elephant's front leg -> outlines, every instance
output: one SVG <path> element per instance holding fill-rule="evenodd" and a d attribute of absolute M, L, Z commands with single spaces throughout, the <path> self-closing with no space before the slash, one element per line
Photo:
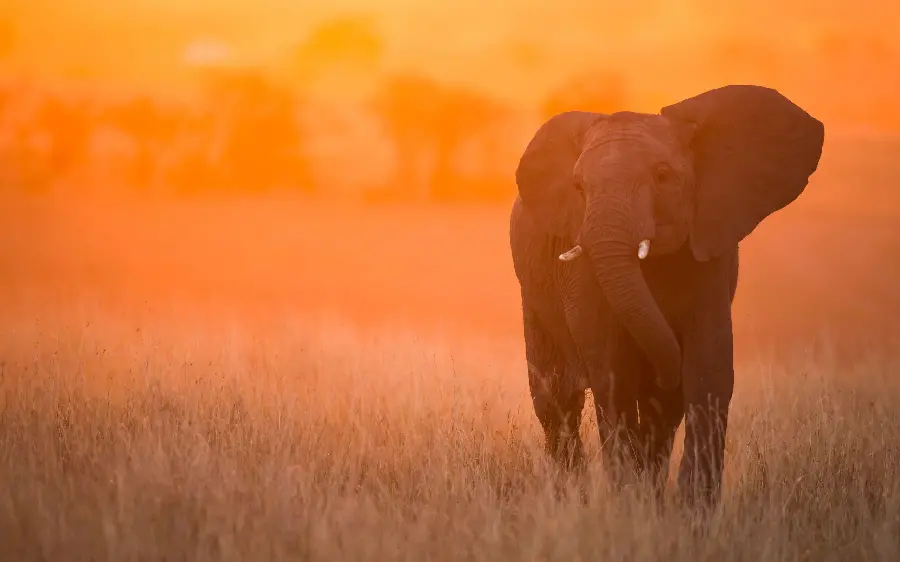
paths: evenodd
<path fill-rule="evenodd" d="M 636 381 L 617 376 L 611 369 L 616 326 L 612 313 L 585 261 L 573 262 L 567 278 L 564 305 L 567 322 L 586 372 L 593 397 L 605 465 L 614 482 L 621 483 L 625 477 L 639 469 L 637 456 L 632 442 L 638 429 L 637 388 Z"/>
<path fill-rule="evenodd" d="M 683 403 L 681 386 L 671 390 L 663 390 L 656 385 L 653 366 L 646 354 L 640 349 L 634 339 L 624 328 L 619 328 L 613 359 L 613 369 L 619 380 L 636 381 L 638 386 L 638 400 L 640 427 L 637 437 L 632 443 L 638 460 L 638 467 L 642 472 L 645 480 L 652 488 L 658 499 L 662 499 L 673 445 L 677 429 L 683 416 Z"/>
<path fill-rule="evenodd" d="M 638 389 L 634 379 L 630 379 L 607 367 L 601 370 L 590 370 L 590 380 L 605 466 L 614 483 L 621 484 L 634 481 L 644 470 L 643 457 L 643 446 L 639 424 L 638 409 Z"/>
<path fill-rule="evenodd" d="M 523 315 L 529 387 L 534 409 L 545 435 L 545 448 L 553 460 L 565 471 L 583 468 L 583 447 L 579 432 L 585 398 L 585 388 L 581 381 L 577 366 L 577 357 L 573 344 L 564 340 L 569 336 L 561 312 L 545 306 L 541 313 L 536 305 L 523 302 Z"/>
<path fill-rule="evenodd" d="M 685 406 L 685 433 L 684 452 L 678 476 L 678 484 L 682 498 L 690 505 L 701 503 L 709 507 L 718 503 L 721 493 L 728 414 L 734 386 L 733 341 L 731 310 L 731 288 L 726 276 L 728 263 L 725 258 L 720 258 L 721 263 L 711 262 L 709 282 L 698 292 L 698 299 L 684 334 L 683 360 L 684 364 L 683 391 Z"/>

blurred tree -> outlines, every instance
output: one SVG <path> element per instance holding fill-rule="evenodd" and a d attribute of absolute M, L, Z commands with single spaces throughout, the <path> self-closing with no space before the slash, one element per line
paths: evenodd
<path fill-rule="evenodd" d="M 498 102 L 473 91 L 441 84 L 422 76 L 412 75 L 395 75 L 386 80 L 371 102 L 371 107 L 380 118 L 394 144 L 397 165 L 396 182 L 390 191 L 415 198 L 448 199 L 472 196 L 472 179 L 465 180 L 456 161 L 463 144 L 477 140 L 498 124 L 505 115 L 505 108 Z"/>
<path fill-rule="evenodd" d="M 181 117 L 175 108 L 164 108 L 155 100 L 147 96 L 140 96 L 122 103 L 109 106 L 104 111 L 105 120 L 127 134 L 132 141 L 135 152 L 126 179 L 131 186 L 147 189 L 162 179 L 160 162 L 171 146 L 180 126 Z"/>
<path fill-rule="evenodd" d="M 547 119 L 561 112 L 573 110 L 591 111 L 602 113 L 610 113 L 627 109 L 628 98 L 626 80 L 624 74 L 618 71 L 592 71 L 574 76 L 550 92 L 541 105 L 540 112 L 542 119 Z"/>
<path fill-rule="evenodd" d="M 17 32 L 15 24 L 11 17 L 0 16 L 0 62 L 10 56 L 16 47 L 17 39 Z"/>
<path fill-rule="evenodd" d="M 217 165 L 220 172 L 222 186 L 236 189 L 265 190 L 276 187 L 292 187 L 311 190 L 309 169 L 298 112 L 302 100 L 292 91 L 274 82 L 257 70 L 221 69 L 207 75 L 205 102 L 205 108 L 214 115 L 218 137 L 215 141 L 219 147 Z"/>
<path fill-rule="evenodd" d="M 215 111 L 202 105 L 201 107 L 183 107 L 179 115 L 180 130 L 175 143 L 176 149 L 167 169 L 165 178 L 175 191 L 182 193 L 193 193 L 216 190 L 219 186 L 223 175 L 215 160 L 217 121 Z"/>
<path fill-rule="evenodd" d="M 50 176 L 54 179 L 63 178 L 79 165 L 85 164 L 87 146 L 92 129 L 92 116 L 90 107 L 76 99 L 71 99 L 56 95 L 48 95 L 43 100 L 33 122 L 35 129 L 49 140 L 46 150 L 46 163 Z"/>
<path fill-rule="evenodd" d="M 0 123 L 3 123 L 5 111 L 16 94 L 14 91 L 14 85 L 10 83 L 5 83 L 0 80 Z"/>

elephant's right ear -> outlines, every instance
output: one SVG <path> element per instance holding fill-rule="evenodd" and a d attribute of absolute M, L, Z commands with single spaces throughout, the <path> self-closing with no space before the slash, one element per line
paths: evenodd
<path fill-rule="evenodd" d="M 537 131 L 525 149 L 516 170 L 516 181 L 519 194 L 529 213 L 544 229 L 558 236 L 570 236 L 579 226 L 583 210 L 577 193 L 574 187 L 573 169 L 582 151 L 585 134 L 604 115 L 596 113 L 579 111 L 570 111 L 556 115 L 545 122 Z"/>

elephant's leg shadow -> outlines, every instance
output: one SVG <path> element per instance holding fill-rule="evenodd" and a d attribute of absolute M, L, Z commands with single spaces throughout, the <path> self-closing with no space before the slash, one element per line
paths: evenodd
<path fill-rule="evenodd" d="M 525 307 L 524 313 L 525 343 L 529 386 L 534 408 L 545 435 L 545 449 L 552 459 L 566 472 L 584 469 L 583 443 L 579 432 L 585 399 L 585 386 L 575 365 L 570 365 L 562 348 L 535 312 Z"/>

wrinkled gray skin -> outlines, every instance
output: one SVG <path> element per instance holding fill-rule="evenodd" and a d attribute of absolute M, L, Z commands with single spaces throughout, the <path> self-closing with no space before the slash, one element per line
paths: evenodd
<path fill-rule="evenodd" d="M 694 505 L 698 500 L 717 503 L 720 496 L 726 427 L 734 380 L 731 306 L 738 280 L 738 243 L 766 217 L 799 197 L 818 164 L 824 140 L 824 125 L 774 90 L 756 86 L 725 86 L 666 107 L 658 114 L 565 112 L 541 125 L 525 150 L 515 174 L 519 192 L 511 213 L 510 240 L 515 272 L 520 283 L 529 382 L 535 410 L 545 433 L 547 451 L 567 470 L 582 465 L 582 446 L 578 431 L 587 387 L 593 392 L 607 467 L 614 474 L 639 474 L 658 486 L 665 481 L 676 429 L 686 419 L 685 450 L 677 480 L 682 498 Z M 578 243 L 584 253 L 568 262 L 558 257 Z M 641 240 L 650 240 L 649 254 L 642 262 L 637 255 Z"/>

